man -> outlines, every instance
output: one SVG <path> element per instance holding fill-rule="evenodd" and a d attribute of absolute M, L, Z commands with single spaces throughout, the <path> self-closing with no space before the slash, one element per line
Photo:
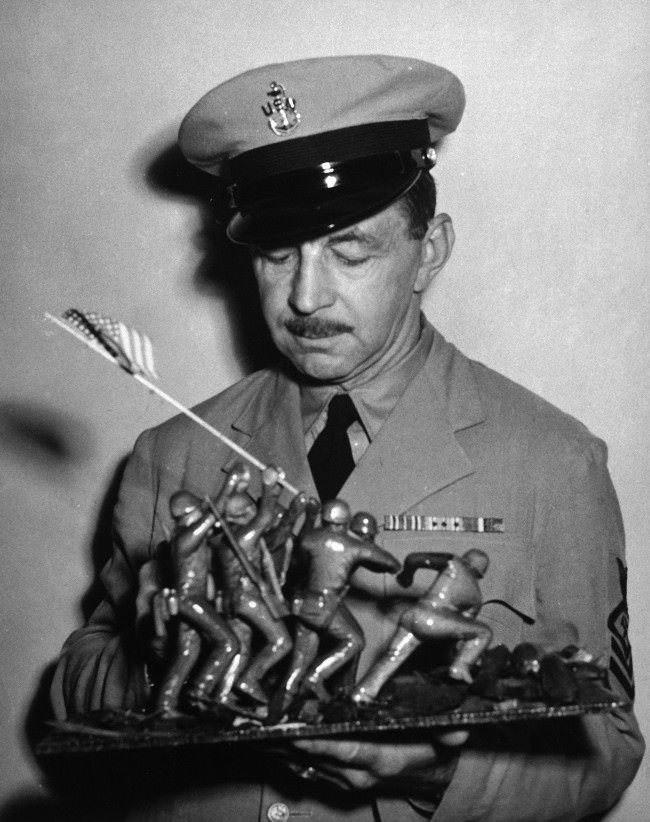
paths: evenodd
<path fill-rule="evenodd" d="M 345 499 L 352 510 L 367 510 L 385 524 L 376 541 L 400 560 L 422 549 L 461 555 L 474 547 L 488 554 L 491 570 L 484 583 L 482 616 L 497 641 L 512 647 L 525 640 L 553 649 L 574 643 L 611 658 L 611 686 L 620 697 L 632 698 L 628 640 L 613 615 L 624 609 L 624 557 L 621 518 L 605 465 L 605 447 L 581 425 L 527 391 L 458 352 L 420 315 L 421 296 L 451 254 L 454 236 L 450 217 L 435 212 L 431 146 L 458 125 L 464 104 L 462 85 L 451 73 L 422 61 L 378 56 L 311 59 L 252 70 L 216 87 L 198 102 L 181 124 L 180 147 L 189 161 L 227 181 L 233 207 L 228 236 L 249 245 L 265 318 L 283 364 L 254 374 L 197 408 L 199 413 L 267 463 L 280 464 L 297 488 Z M 644 746 L 632 713 L 619 711 L 568 722 L 430 736 L 413 740 L 309 740 L 293 744 L 293 764 L 306 778 L 296 783 L 248 764 L 235 782 L 216 767 L 210 789 L 176 798 L 178 818 L 221 819 L 402 820 L 434 817 L 436 822 L 576 820 L 610 807 L 633 778 Z M 67 641 L 51 692 L 58 713 L 135 704 L 143 694 L 142 662 L 129 643 L 139 572 L 163 537 L 169 498 L 180 487 L 201 495 L 216 493 L 233 454 L 178 417 L 140 437 L 126 471 L 115 515 L 116 550 L 102 576 L 108 595 L 88 624 Z M 358 670 L 361 677 L 393 634 L 404 606 L 404 591 L 392 577 L 358 569 L 345 602 L 364 631 L 366 642 Z M 150 799 L 140 818 L 171 811 Z M 416 582 L 407 595 L 417 599 L 427 590 Z M 353 469 L 347 478 L 332 475 L 346 463 Z"/>

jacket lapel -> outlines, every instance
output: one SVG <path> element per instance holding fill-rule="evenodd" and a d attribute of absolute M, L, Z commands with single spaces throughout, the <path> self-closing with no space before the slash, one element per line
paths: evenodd
<path fill-rule="evenodd" d="M 299 388 L 295 381 L 283 372 L 279 372 L 269 400 L 264 403 L 252 403 L 232 425 L 234 429 L 250 436 L 250 440 L 245 445 L 246 449 L 266 464 L 280 466 L 285 472 L 287 480 L 293 485 L 311 495 L 317 496 L 307 459 L 300 406 Z M 253 471 L 250 490 L 255 497 L 260 491 L 258 472 Z M 284 491 L 281 500 L 284 504 L 288 503 L 290 496 Z"/>
<path fill-rule="evenodd" d="M 371 511 L 379 518 L 385 513 L 402 513 L 437 491 L 474 471 L 472 464 L 457 440 L 454 432 L 479 423 L 484 419 L 476 384 L 469 361 L 436 332 L 433 348 L 420 374 L 413 380 L 342 489 L 340 495 L 349 502 L 353 510 L 365 509 Z"/>

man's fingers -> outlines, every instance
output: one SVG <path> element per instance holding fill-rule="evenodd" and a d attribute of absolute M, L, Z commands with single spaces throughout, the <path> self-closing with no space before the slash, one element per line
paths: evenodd
<path fill-rule="evenodd" d="M 363 742 L 359 740 L 346 740 L 315 739 L 311 740 L 297 740 L 293 744 L 296 749 L 310 757 L 319 770 L 324 770 L 341 775 L 356 788 L 368 787 L 379 778 L 392 778 L 406 771 L 410 772 L 433 766 L 437 759 L 434 745 L 428 742 L 392 743 Z M 370 783 L 362 774 L 364 773 L 370 778 Z M 352 771 L 356 772 L 353 779 L 350 775 Z"/>
<path fill-rule="evenodd" d="M 437 764 L 437 755 L 434 741 L 405 743 L 385 743 L 351 740 L 314 739 L 310 740 L 297 740 L 292 743 L 293 748 L 306 757 L 307 767 L 302 763 L 294 771 L 305 778 L 323 780 L 349 790 L 368 790 L 383 782 L 406 781 L 405 785 L 421 779 L 423 774 L 428 778 Z"/>
<path fill-rule="evenodd" d="M 456 730 L 452 731 L 444 732 L 437 735 L 437 743 L 450 747 L 456 747 L 465 744 L 469 736 L 469 731 L 465 730 Z"/>
<path fill-rule="evenodd" d="M 334 784 L 340 789 L 349 790 L 367 790 L 375 786 L 379 781 L 377 777 L 365 770 L 354 768 L 338 768 L 328 764 L 322 764 L 316 769 L 317 779 Z"/>
<path fill-rule="evenodd" d="M 293 746 L 298 750 L 315 757 L 320 757 L 333 760 L 342 763 L 350 765 L 355 764 L 360 760 L 360 753 L 362 750 L 362 743 L 358 740 L 303 739 L 293 741 Z M 366 763 L 364 758 L 362 765 Z"/>

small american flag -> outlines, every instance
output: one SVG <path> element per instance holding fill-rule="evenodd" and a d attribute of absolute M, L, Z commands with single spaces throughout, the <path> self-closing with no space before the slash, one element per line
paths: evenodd
<path fill-rule="evenodd" d="M 139 373 L 149 378 L 159 379 L 155 369 L 151 340 L 145 335 L 132 328 L 127 327 L 124 323 L 100 315 L 95 312 L 83 312 L 72 308 L 65 311 L 62 316 L 71 325 L 90 339 L 99 343 L 125 368 L 132 373 Z"/>

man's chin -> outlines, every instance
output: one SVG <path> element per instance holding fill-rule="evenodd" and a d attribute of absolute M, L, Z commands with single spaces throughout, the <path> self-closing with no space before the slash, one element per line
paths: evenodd
<path fill-rule="evenodd" d="M 295 368 L 302 374 L 311 379 L 326 382 L 337 382 L 345 379 L 351 371 L 352 364 L 344 358 L 322 353 L 312 353 L 306 354 L 302 353 L 293 357 L 290 353 L 286 355 Z"/>

